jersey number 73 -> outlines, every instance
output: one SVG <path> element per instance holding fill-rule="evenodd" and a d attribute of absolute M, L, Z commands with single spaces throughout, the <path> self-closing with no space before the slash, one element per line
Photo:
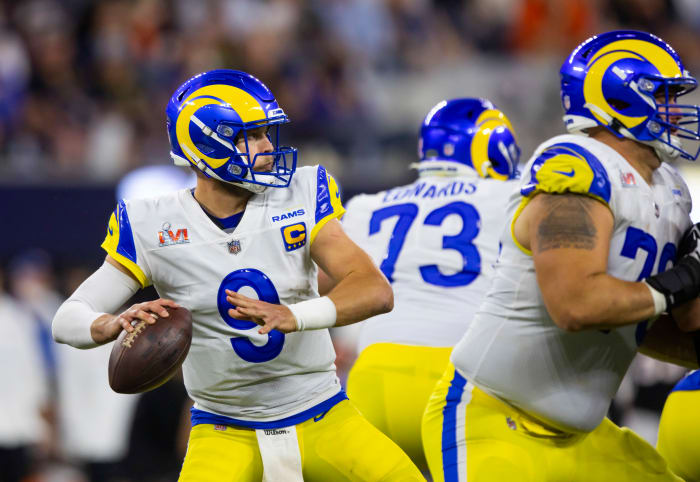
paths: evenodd
<path fill-rule="evenodd" d="M 442 249 L 449 249 L 458 251 L 462 255 L 463 266 L 461 271 L 450 275 L 443 274 L 437 265 L 433 264 L 419 266 L 422 279 L 427 283 L 444 287 L 456 287 L 470 284 L 481 273 L 481 258 L 476 246 L 472 243 L 480 231 L 480 217 L 478 211 L 470 204 L 460 201 L 456 201 L 431 211 L 426 217 L 422 224 L 432 226 L 440 226 L 447 217 L 451 215 L 459 216 L 462 222 L 462 229 L 455 235 L 442 237 Z M 370 220 L 369 235 L 373 235 L 380 231 L 383 222 L 389 218 L 398 217 L 389 242 L 387 254 L 379 267 L 389 281 L 393 283 L 393 273 L 408 232 L 417 217 L 419 210 L 417 205 L 413 203 L 406 203 L 390 206 L 374 211 Z"/>

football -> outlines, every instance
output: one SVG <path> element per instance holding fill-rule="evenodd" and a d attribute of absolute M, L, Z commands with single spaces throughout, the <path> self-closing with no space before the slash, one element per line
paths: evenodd
<path fill-rule="evenodd" d="M 155 324 L 148 324 L 144 321 L 138 321 L 133 332 L 122 331 L 113 345 L 108 366 L 109 384 L 116 393 L 130 394 L 148 391 L 160 386 L 172 377 L 186 358 L 190 347 L 192 336 L 192 315 L 187 309 L 166 307 L 170 317 L 158 319 Z"/>

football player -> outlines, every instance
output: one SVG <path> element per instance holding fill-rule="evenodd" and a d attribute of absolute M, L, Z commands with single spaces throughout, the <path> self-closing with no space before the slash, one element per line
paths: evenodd
<path fill-rule="evenodd" d="M 700 371 L 696 371 L 690 373 L 678 382 L 666 400 L 660 420 L 657 443 L 657 449 L 667 461 L 672 471 L 687 481 L 700 481 L 700 448 L 697 442 L 697 437 L 700 432 L 700 418 L 697 413 L 700 405 Z"/>
<path fill-rule="evenodd" d="M 183 367 L 185 386 L 194 403 L 190 438 L 180 481 L 341 480 L 423 480 L 419 471 L 396 445 L 364 419 L 348 401 L 335 374 L 333 349 L 327 327 L 349 324 L 392 309 L 393 299 L 391 288 L 369 257 L 345 235 L 337 218 L 344 212 L 333 177 L 321 166 L 296 168 L 297 150 L 279 145 L 279 127 L 289 120 L 269 89 L 252 75 L 232 70 L 215 70 L 194 76 L 175 91 L 166 109 L 168 132 L 174 163 L 196 168 L 197 186 L 153 198 L 121 200 L 110 218 L 105 241 L 106 261 L 57 312 L 53 326 L 55 340 L 85 349 L 114 340 L 122 330 L 131 331 L 137 319 L 155 323 L 155 315 L 167 317 L 165 307 L 182 305 L 191 311 L 194 321 L 192 346 Z M 132 306 L 119 315 L 111 314 L 139 289 L 152 284 L 162 298 Z M 326 297 L 317 296 L 316 264 L 341 281 Z"/>
<path fill-rule="evenodd" d="M 592 37 L 576 48 L 561 67 L 561 97 L 566 114 L 563 121 L 571 134 L 556 136 L 540 145 L 524 169 L 520 187 L 510 199 L 508 210 L 509 227 L 501 238 L 502 249 L 490 288 L 468 329 L 451 354 L 451 363 L 431 396 L 423 421 L 424 445 L 434 480 L 503 481 L 678 480 L 655 449 L 629 430 L 619 428 L 604 416 L 637 349 L 684 365 L 697 365 L 692 338 L 679 330 L 696 330 L 700 319 L 690 312 L 699 308 L 700 278 L 700 247 L 691 239 L 682 250 L 679 244 L 690 227 L 690 194 L 681 176 L 667 161 L 679 157 L 696 159 L 698 144 L 682 147 L 680 137 L 698 141 L 698 106 L 680 105 L 676 100 L 698 86 L 674 50 L 657 36 L 635 31 L 615 31 Z M 664 316 L 653 322 L 660 314 L 673 311 L 674 317 Z"/>
<path fill-rule="evenodd" d="M 412 183 L 375 194 L 355 196 L 348 204 L 342 224 L 346 232 L 358 245 L 367 251 L 393 285 L 395 300 L 394 311 L 364 321 L 359 336 L 359 358 L 348 375 L 348 395 L 364 416 L 404 449 L 418 466 L 427 470 L 421 439 L 421 418 L 431 392 L 447 366 L 452 345 L 461 337 L 487 288 L 498 252 L 498 238 L 505 222 L 503 215 L 507 198 L 518 182 L 513 181 L 520 153 L 510 120 L 488 100 L 475 98 L 444 100 L 432 108 L 422 123 L 419 140 L 419 162 L 410 166 L 418 170 L 418 179 Z"/>

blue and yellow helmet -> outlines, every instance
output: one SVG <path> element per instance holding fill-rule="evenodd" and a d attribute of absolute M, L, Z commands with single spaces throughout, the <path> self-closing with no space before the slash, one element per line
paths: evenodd
<path fill-rule="evenodd" d="M 507 117 L 488 100 L 476 98 L 461 98 L 442 101 L 432 108 L 422 123 L 419 140 L 419 151 L 420 163 L 416 165 L 420 172 L 441 171 L 459 171 L 459 164 L 473 169 L 482 177 L 489 177 L 500 180 L 506 180 L 515 177 L 520 154 L 513 128 Z"/>
<path fill-rule="evenodd" d="M 613 31 L 589 38 L 576 48 L 561 67 L 561 98 L 565 112 L 564 121 L 568 131 L 578 133 L 590 127 L 604 126 L 618 136 L 632 139 L 653 147 L 663 161 L 680 156 L 689 159 L 697 159 L 699 149 L 685 150 L 679 138 L 700 141 L 700 133 L 698 129 L 699 105 L 676 104 L 677 98 L 697 88 L 697 81 L 685 68 L 680 58 L 670 45 L 652 34 L 635 31 Z"/>
<path fill-rule="evenodd" d="M 259 80 L 251 75 L 241 71 L 221 69 L 195 75 L 176 90 L 166 108 L 167 126 L 171 149 L 171 156 L 176 165 L 194 166 L 207 176 L 228 183 L 238 185 L 254 192 L 261 192 L 267 187 L 288 187 L 296 167 L 297 151 L 293 147 L 279 147 L 279 126 L 289 121 L 270 90 Z M 269 126 L 268 136 L 275 149 L 271 152 L 258 153 L 251 159 L 249 155 L 247 130 Z M 261 156 L 271 156 L 275 159 L 271 172 L 254 171 L 254 167 Z M 241 139 L 245 140 L 246 152 L 239 150 L 235 144 Z"/>

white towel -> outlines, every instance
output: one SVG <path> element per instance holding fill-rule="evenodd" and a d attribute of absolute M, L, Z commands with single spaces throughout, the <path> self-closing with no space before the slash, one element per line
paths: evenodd
<path fill-rule="evenodd" d="M 295 426 L 276 429 L 256 429 L 256 433 L 263 464 L 263 482 L 303 482 L 301 458 L 297 434 Z"/>

